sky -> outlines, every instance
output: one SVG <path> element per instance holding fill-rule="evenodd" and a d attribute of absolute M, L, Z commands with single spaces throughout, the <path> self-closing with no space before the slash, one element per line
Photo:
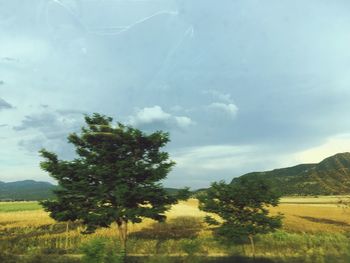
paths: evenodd
<path fill-rule="evenodd" d="M 304 163 L 317 162 L 333 154 L 350 151 L 350 33 L 350 3 L 346 0 L 219 0 L 5 0 L 0 0 L 0 180 L 5 182 L 28 179 L 54 182 L 52 178 L 39 168 L 40 158 L 37 150 L 44 148 L 57 153 L 61 159 L 70 159 L 74 154 L 73 146 L 67 143 L 67 135 L 80 129 L 85 114 L 96 112 L 110 116 L 115 120 L 149 132 L 161 129 L 170 132 L 171 141 L 165 149 L 177 164 L 163 184 L 170 187 L 190 186 L 195 189 L 209 186 L 211 182 L 222 180 L 228 181 L 247 172 L 267 170 Z"/>

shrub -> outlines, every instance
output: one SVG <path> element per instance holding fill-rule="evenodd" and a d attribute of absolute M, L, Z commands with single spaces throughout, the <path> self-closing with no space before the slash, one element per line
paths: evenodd
<path fill-rule="evenodd" d="M 121 263 L 122 261 L 122 257 L 120 253 L 114 249 L 114 245 L 112 244 L 111 240 L 107 240 L 102 238 L 95 238 L 86 243 L 82 245 L 81 250 L 83 254 L 82 261 L 84 263 Z"/>
<path fill-rule="evenodd" d="M 192 257 L 193 256 L 196 254 L 201 252 L 201 245 L 200 240 L 196 239 L 183 239 L 181 243 L 181 248 L 187 255 Z"/>

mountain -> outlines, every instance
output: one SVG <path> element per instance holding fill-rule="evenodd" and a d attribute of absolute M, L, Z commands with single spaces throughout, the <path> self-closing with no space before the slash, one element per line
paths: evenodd
<path fill-rule="evenodd" d="M 0 181 L 0 200 L 23 200 L 27 201 L 38 200 L 43 200 L 51 198 L 55 198 L 52 191 L 58 187 L 47 182 L 39 182 L 32 180 L 26 180 L 22 181 L 11 182 L 7 183 Z M 178 194 L 179 189 L 171 188 L 164 188 L 169 194 L 174 195 Z"/>
<path fill-rule="evenodd" d="M 350 194 L 350 152 L 345 153 L 340 153 L 325 159 L 319 163 L 315 164 L 301 164 L 296 166 L 269 171 L 248 173 L 232 180 L 232 184 L 242 178 L 248 178 L 252 179 L 257 178 L 263 178 L 270 181 L 272 185 L 284 195 L 325 195 Z"/>
<path fill-rule="evenodd" d="M 51 198 L 53 194 L 52 190 L 58 187 L 47 182 L 39 182 L 32 180 L 25 180 L 23 181 L 19 181 L 6 183 L 0 181 L 0 200 L 41 200 Z"/>
<path fill-rule="evenodd" d="M 325 159 L 319 163 L 315 164 L 302 164 L 291 167 L 262 172 L 252 172 L 233 179 L 232 183 L 245 178 L 253 179 L 258 178 L 262 178 L 270 181 L 273 186 L 284 195 L 327 195 L 350 194 L 350 152 L 345 153 L 340 153 Z M 19 181 L 6 183 L 0 181 L 0 200 L 41 200 L 53 197 L 52 190 L 58 187 L 47 182 L 39 182 L 31 180 Z M 171 188 L 165 188 L 169 193 L 176 194 L 179 189 Z M 201 191 L 205 191 L 205 189 L 201 189 L 194 192 L 195 194 Z"/>

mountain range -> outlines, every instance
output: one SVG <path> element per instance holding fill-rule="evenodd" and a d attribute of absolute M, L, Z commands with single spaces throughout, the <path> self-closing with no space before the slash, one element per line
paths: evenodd
<path fill-rule="evenodd" d="M 251 179 L 258 178 L 262 178 L 269 181 L 275 189 L 279 191 L 282 195 L 327 195 L 350 194 L 350 152 L 345 153 L 340 153 L 325 159 L 319 163 L 306 164 L 302 164 L 290 167 L 261 172 L 252 172 L 233 179 L 231 183 L 234 183 L 243 178 L 247 178 Z M 39 182 L 31 180 L 19 181 L 6 183 L 0 181 L 0 200 L 41 200 L 53 197 L 53 192 L 51 191 L 58 187 L 48 182 Z M 170 188 L 166 188 L 170 194 L 176 193 L 179 189 Z M 204 188 L 199 191 L 205 191 Z"/>
<path fill-rule="evenodd" d="M 291 167 L 262 172 L 255 172 L 246 174 L 232 180 L 232 184 L 242 178 L 248 178 L 252 179 L 257 178 L 262 178 L 267 180 L 283 195 L 327 195 L 350 194 L 350 152 L 345 153 L 340 153 L 325 159 L 319 163 L 306 164 L 302 164 Z"/>

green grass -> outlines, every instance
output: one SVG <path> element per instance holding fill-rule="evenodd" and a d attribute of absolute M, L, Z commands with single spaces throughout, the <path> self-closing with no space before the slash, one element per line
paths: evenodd
<path fill-rule="evenodd" d="M 42 206 L 37 202 L 0 202 L 0 213 L 7 212 L 15 212 L 26 211 L 41 210 L 42 208 Z"/>

